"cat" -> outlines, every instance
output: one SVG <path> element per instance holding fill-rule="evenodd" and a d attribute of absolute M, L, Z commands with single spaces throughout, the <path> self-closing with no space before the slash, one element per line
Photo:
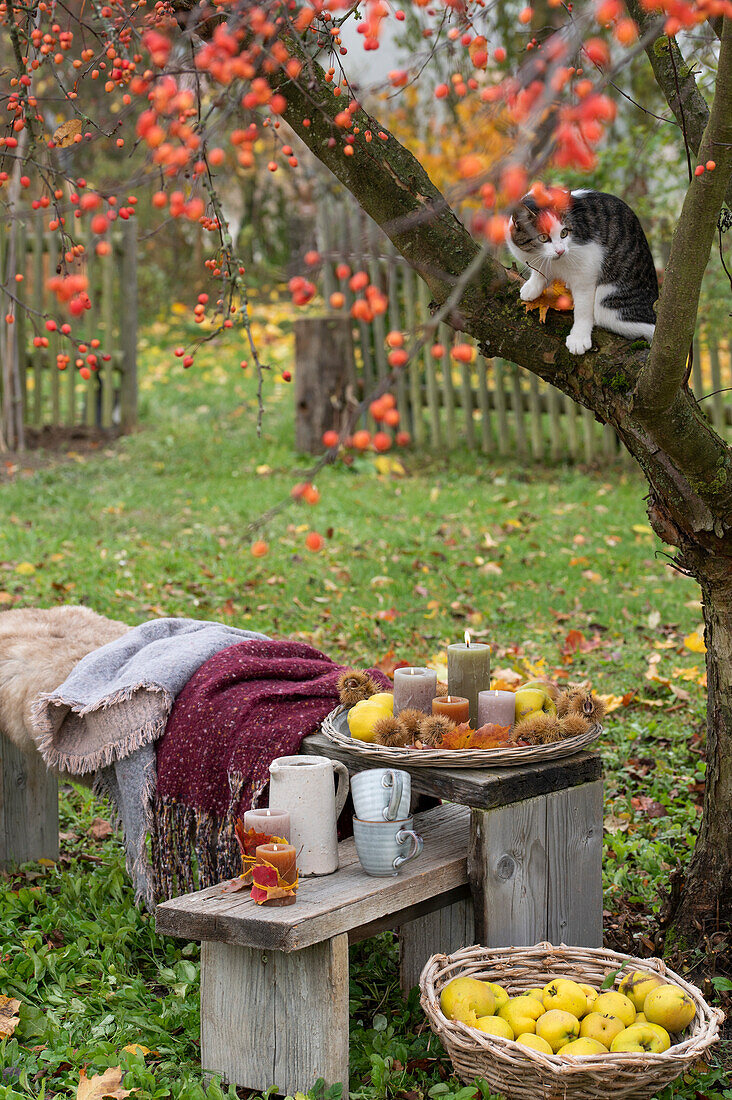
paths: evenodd
<path fill-rule="evenodd" d="M 598 326 L 631 339 L 652 340 L 656 321 L 653 306 L 658 297 L 658 282 L 650 247 L 637 216 L 625 202 L 614 195 L 586 189 L 569 192 L 567 207 L 562 211 L 539 207 L 531 192 L 524 196 L 510 220 L 506 235 L 507 245 L 515 258 L 532 269 L 532 273 L 520 290 L 522 301 L 532 301 L 539 297 L 547 284 L 557 279 L 568 287 L 574 300 L 574 323 L 565 343 L 570 353 L 581 356 L 591 348 L 593 325 Z"/>

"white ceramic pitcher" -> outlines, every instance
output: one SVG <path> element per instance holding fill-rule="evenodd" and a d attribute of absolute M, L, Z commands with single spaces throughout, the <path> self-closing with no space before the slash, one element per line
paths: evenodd
<path fill-rule="evenodd" d="M 290 842 L 296 847 L 298 872 L 302 876 L 331 874 L 338 869 L 337 820 L 345 804 L 349 788 L 348 770 L 344 764 L 320 756 L 286 756 L 275 759 L 270 765 L 270 790 L 269 805 L 290 813 Z M 338 778 L 337 791 L 334 781 L 336 774 Z"/>

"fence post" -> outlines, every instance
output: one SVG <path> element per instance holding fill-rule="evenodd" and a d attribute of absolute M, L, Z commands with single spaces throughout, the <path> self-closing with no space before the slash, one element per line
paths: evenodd
<path fill-rule="evenodd" d="M 340 431 L 347 409 L 349 397 L 348 390 L 355 377 L 352 328 L 350 318 L 337 316 L 301 318 L 295 322 L 295 442 L 297 451 L 305 453 L 318 453 L 323 451 L 322 437 L 324 432 L 332 429 Z"/>
<path fill-rule="evenodd" d="M 122 350 L 122 368 L 120 398 L 122 431 L 130 431 L 135 426 L 137 418 L 137 329 L 138 321 L 137 298 L 137 229 L 134 217 L 123 223 L 123 241 L 120 307 L 120 338 Z"/>

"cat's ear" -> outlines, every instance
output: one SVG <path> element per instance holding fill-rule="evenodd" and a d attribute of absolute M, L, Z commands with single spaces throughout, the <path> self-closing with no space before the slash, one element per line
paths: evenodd
<path fill-rule="evenodd" d="M 537 208 L 534 207 L 523 201 L 520 201 L 519 207 L 531 220 L 536 220 L 539 212 Z"/>

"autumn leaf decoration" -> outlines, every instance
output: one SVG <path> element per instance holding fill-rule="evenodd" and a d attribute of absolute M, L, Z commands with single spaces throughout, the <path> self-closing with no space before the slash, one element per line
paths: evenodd
<path fill-rule="evenodd" d="M 123 1100 L 138 1089 L 126 1089 L 122 1086 L 123 1070 L 118 1066 L 109 1068 L 101 1073 L 88 1078 L 84 1067 L 80 1071 L 80 1078 L 76 1093 L 77 1100 L 101 1100 L 105 1097 L 109 1097 L 115 1100 Z"/>
<path fill-rule="evenodd" d="M 294 882 L 290 883 L 280 876 L 278 870 L 273 865 L 266 862 L 255 864 L 252 870 L 252 882 L 251 897 L 257 904 L 261 904 L 268 900 L 290 897 L 296 893 L 299 881 L 297 876 Z"/>
<path fill-rule="evenodd" d="M 258 832 L 253 827 L 246 831 L 242 820 L 238 818 L 235 824 L 235 834 L 240 851 L 242 862 L 242 875 L 226 883 L 221 892 L 225 893 L 241 891 L 252 883 L 252 874 L 256 861 L 256 848 L 260 845 L 272 843 L 277 844 L 285 844 L 289 843 L 283 838 Z"/>
<path fill-rule="evenodd" d="M 509 744 L 508 737 L 511 727 L 492 724 L 487 724 L 475 730 L 467 723 L 461 723 L 444 735 L 442 742 L 439 747 L 443 749 L 487 749 L 505 746 Z"/>
<path fill-rule="evenodd" d="M 539 309 L 539 319 L 541 323 L 545 323 L 548 310 L 563 311 L 573 310 L 573 299 L 567 287 L 559 281 L 555 280 L 547 286 L 539 297 L 532 301 L 528 301 L 523 303 L 527 312 L 535 309 Z"/>

